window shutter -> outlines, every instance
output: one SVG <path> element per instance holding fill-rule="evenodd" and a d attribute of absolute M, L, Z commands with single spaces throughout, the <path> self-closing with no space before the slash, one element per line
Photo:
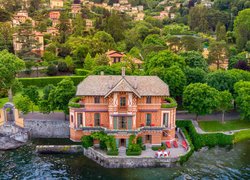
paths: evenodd
<path fill-rule="evenodd" d="M 128 148 L 128 143 L 129 145 L 128 141 L 129 142 L 127 138 L 126 140 L 126 148 Z"/>
<path fill-rule="evenodd" d="M 116 129 L 117 129 L 117 117 L 114 117 L 113 120 L 113 128 Z"/>
<path fill-rule="evenodd" d="M 132 129 L 132 121 L 131 117 L 128 117 L 128 128 L 129 130 Z"/>
<path fill-rule="evenodd" d="M 119 139 L 116 139 L 116 146 L 118 149 L 119 145 Z"/>

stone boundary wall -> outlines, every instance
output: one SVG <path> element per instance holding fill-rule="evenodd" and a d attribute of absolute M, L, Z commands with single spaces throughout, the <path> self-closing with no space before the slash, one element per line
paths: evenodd
<path fill-rule="evenodd" d="M 33 138 L 69 138 L 70 131 L 69 127 L 69 123 L 68 121 L 60 120 L 47 120 L 49 119 L 43 120 L 29 119 L 25 119 L 24 122 L 24 126 L 25 128 L 30 130 L 30 136 Z"/>
<path fill-rule="evenodd" d="M 40 146 L 36 146 L 36 151 L 37 153 L 46 154 L 53 154 L 58 153 L 63 154 L 68 153 L 72 154 L 70 153 L 82 153 L 83 151 L 83 147 L 80 145 L 38 145 Z"/>
<path fill-rule="evenodd" d="M 128 157 L 130 156 L 125 157 L 113 156 L 108 156 L 102 153 L 97 151 L 91 147 L 87 149 L 84 149 L 84 155 L 104 167 L 109 168 L 136 168 L 155 167 L 171 167 L 176 166 L 176 164 L 179 160 L 179 158 L 163 158 L 143 157 L 138 157 L 134 156 Z"/>

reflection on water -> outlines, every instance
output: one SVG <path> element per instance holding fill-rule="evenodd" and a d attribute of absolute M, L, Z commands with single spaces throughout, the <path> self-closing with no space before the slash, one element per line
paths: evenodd
<path fill-rule="evenodd" d="M 43 140 L 36 140 L 28 145 L 17 150 L 0 153 L 0 179 L 78 179 L 146 179 L 202 179 L 200 178 L 209 179 L 250 179 L 250 141 L 246 141 L 235 145 L 231 148 L 222 148 L 216 147 L 205 151 L 195 152 L 191 158 L 183 166 L 171 168 L 125 169 L 107 169 L 100 166 L 82 155 L 39 155 L 34 152 L 35 144 L 40 144 L 44 142 Z M 64 143 L 57 140 L 57 144 Z"/>

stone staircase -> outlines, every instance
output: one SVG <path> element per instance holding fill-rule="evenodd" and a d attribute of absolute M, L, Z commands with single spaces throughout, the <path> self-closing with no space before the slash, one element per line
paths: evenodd
<path fill-rule="evenodd" d="M 121 147 L 123 146 L 119 147 L 119 156 L 124 157 L 126 156 L 126 147 Z"/>

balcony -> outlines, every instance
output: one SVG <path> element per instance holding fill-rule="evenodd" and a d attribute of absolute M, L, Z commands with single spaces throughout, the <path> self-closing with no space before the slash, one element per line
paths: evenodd
<path fill-rule="evenodd" d="M 82 100 L 81 102 L 81 97 L 75 97 L 73 98 L 69 101 L 69 102 L 68 106 L 72 108 L 84 108 L 85 106 L 84 102 Z"/>
<path fill-rule="evenodd" d="M 177 103 L 174 99 L 169 97 L 165 97 L 163 101 L 162 100 L 161 108 L 172 108 L 177 107 Z"/>

